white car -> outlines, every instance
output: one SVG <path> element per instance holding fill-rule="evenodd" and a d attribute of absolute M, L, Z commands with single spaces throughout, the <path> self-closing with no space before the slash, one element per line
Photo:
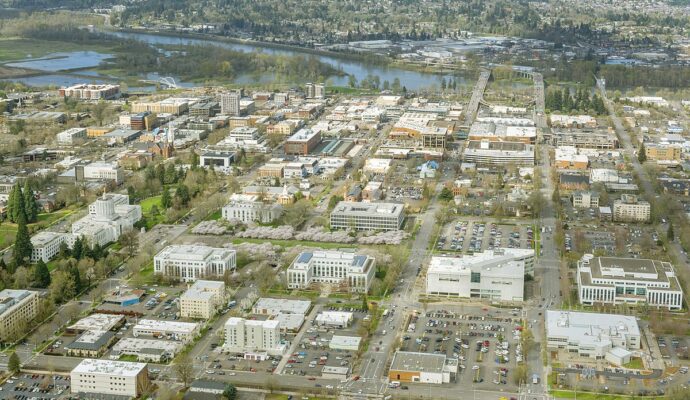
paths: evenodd
<path fill-rule="evenodd" d="M 477 370 L 481 368 L 477 365 L 474 365 L 472 368 L 472 370 Z"/>

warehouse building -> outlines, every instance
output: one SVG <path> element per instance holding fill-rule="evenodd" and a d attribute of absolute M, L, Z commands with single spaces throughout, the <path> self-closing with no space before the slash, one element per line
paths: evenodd
<path fill-rule="evenodd" d="M 433 354 L 417 352 L 413 352 L 397 351 L 394 356 L 388 374 L 389 381 L 406 382 L 412 382 L 436 384 L 450 383 L 455 381 L 458 366 L 457 359 L 448 359 L 445 354 Z"/>
<path fill-rule="evenodd" d="M 133 327 L 133 335 L 135 338 L 141 336 L 151 336 L 157 338 L 166 338 L 171 340 L 175 340 L 183 342 L 191 342 L 200 332 L 200 325 L 197 323 L 193 323 L 173 321 L 162 321 L 158 320 L 142 319 Z"/>

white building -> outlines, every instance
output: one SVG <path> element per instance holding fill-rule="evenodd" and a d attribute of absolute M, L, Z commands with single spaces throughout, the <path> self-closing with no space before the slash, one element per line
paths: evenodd
<path fill-rule="evenodd" d="M 391 159 L 369 158 L 365 160 L 365 164 L 363 168 L 363 172 L 365 173 L 382 174 L 386 174 L 390 168 L 392 161 Z"/>
<path fill-rule="evenodd" d="M 330 215 L 330 225 L 332 229 L 352 229 L 362 231 L 383 231 L 398 230 L 402 227 L 405 215 L 404 210 L 404 205 L 396 203 L 372 203 L 350 202 L 340 201 L 334 208 Z"/>
<path fill-rule="evenodd" d="M 577 276 L 579 302 L 586 305 L 601 304 L 645 304 L 658 308 L 666 308 L 670 310 L 681 310 L 683 303 L 683 292 L 673 267 L 669 262 L 655 260 L 611 257 L 596 257 L 586 253 L 578 263 Z"/>
<path fill-rule="evenodd" d="M 139 361 L 161 363 L 174 358 L 184 346 L 183 342 L 167 340 L 132 338 L 121 338 L 113 347 L 111 353 L 111 358 L 118 358 L 124 355 L 129 355 L 136 356 Z"/>
<path fill-rule="evenodd" d="M 60 246 L 68 241 L 68 234 L 55 232 L 42 231 L 31 237 L 32 250 L 31 257 L 31 262 L 34 263 L 40 259 L 47 263 L 49 261 L 59 253 Z"/>
<path fill-rule="evenodd" d="M 473 297 L 504 301 L 522 301 L 524 296 L 524 276 L 529 269 L 533 271 L 534 259 L 534 251 L 530 249 L 518 249 L 506 248 L 504 249 L 488 250 L 484 252 L 454 257 L 432 257 L 427 274 L 427 284 L 426 293 L 430 295 L 467 298 Z"/>
<path fill-rule="evenodd" d="M 206 149 L 201 152 L 199 160 L 200 166 L 207 167 L 217 167 L 226 169 L 230 168 L 235 158 L 235 153 L 231 151 L 212 150 Z"/>
<path fill-rule="evenodd" d="M 259 133 L 258 128 L 245 126 L 246 127 L 238 127 L 231 130 L 229 135 L 224 139 L 216 144 L 216 146 L 237 150 L 243 149 L 248 152 L 266 153 L 270 150 L 265 137 Z"/>
<path fill-rule="evenodd" d="M 316 252 L 303 252 L 299 254 L 288 268 L 286 275 L 288 288 L 293 289 L 309 287 L 313 283 L 323 283 L 343 286 L 353 292 L 367 293 L 375 275 L 375 260 L 372 256 L 335 251 L 318 251 Z"/>
<path fill-rule="evenodd" d="M 447 358 L 445 354 L 433 354 L 421 352 L 415 352 L 397 351 L 394 355 L 388 374 L 389 381 L 437 384 L 450 383 L 452 379 L 457 373 L 458 366 L 457 359 L 453 358 Z"/>
<path fill-rule="evenodd" d="M 202 245 L 171 245 L 160 251 L 154 258 L 154 273 L 159 274 L 163 274 L 169 277 L 177 278 L 185 282 L 192 282 L 200 278 L 211 277 L 215 276 L 219 277 L 224 275 L 225 271 L 231 271 L 235 269 L 236 265 L 236 250 L 220 248 L 214 248 Z"/>
<path fill-rule="evenodd" d="M 297 314 L 306 315 L 311 306 L 311 302 L 307 300 L 284 299 L 274 298 L 259 298 L 252 308 L 252 313 L 262 315 L 277 316 L 281 314 Z"/>
<path fill-rule="evenodd" d="M 29 322 L 39 313 L 39 292 L 26 290 L 21 290 L 5 289 L 0 292 L 0 341 L 7 342 L 14 338 L 22 337 L 26 332 Z"/>
<path fill-rule="evenodd" d="M 315 320 L 315 323 L 320 326 L 325 326 L 341 328 L 346 328 L 352 323 L 353 319 L 353 312 L 333 311 L 323 311 L 318 314 Z"/>
<path fill-rule="evenodd" d="M 120 97 L 120 85 L 106 84 L 78 84 L 70 87 L 62 88 L 58 90 L 58 94 L 62 97 L 71 97 L 84 100 L 114 99 Z"/>
<path fill-rule="evenodd" d="M 221 114 L 235 116 L 240 116 L 240 105 L 241 93 L 238 91 L 232 91 L 230 92 L 221 94 L 220 98 L 221 110 Z"/>
<path fill-rule="evenodd" d="M 562 349 L 572 353 L 576 353 L 580 356 L 596 359 L 610 358 L 606 354 L 616 349 L 637 350 L 641 349 L 641 334 L 635 316 L 578 312 L 546 310 L 546 323 L 547 349 Z M 615 363 L 619 362 L 620 358 L 625 358 L 625 354 L 617 350 L 612 355 Z"/>
<path fill-rule="evenodd" d="M 70 146 L 72 145 L 79 144 L 86 140 L 87 136 L 87 132 L 86 128 L 74 127 L 58 133 L 56 137 L 58 145 L 66 145 Z"/>
<path fill-rule="evenodd" d="M 89 205 L 89 214 L 73 223 L 72 228 L 72 237 L 68 238 L 68 245 L 72 245 L 74 241 L 77 237 L 84 237 L 91 246 L 98 244 L 102 246 L 118 240 L 121 234 L 132 229 L 134 224 L 142 218 L 141 205 L 129 205 L 129 196 L 120 194 L 108 194 L 104 193 L 102 197 L 98 198 L 95 202 Z"/>
<path fill-rule="evenodd" d="M 280 323 L 275 320 L 267 320 L 263 321 L 255 320 L 247 320 L 243 318 L 230 317 L 225 325 L 225 338 L 224 349 L 231 352 L 236 352 L 249 353 L 250 358 L 265 359 L 267 355 L 283 355 L 287 348 L 287 344 L 280 339 Z"/>
<path fill-rule="evenodd" d="M 361 342 L 362 338 L 355 336 L 348 336 L 334 335 L 329 342 L 329 349 L 334 350 L 340 350 L 351 351 L 355 352 L 359 349 Z"/>
<path fill-rule="evenodd" d="M 222 281 L 217 281 L 197 280 L 180 298 L 180 315 L 184 318 L 197 318 L 210 319 L 218 310 L 223 304 L 225 297 L 225 283 Z"/>
<path fill-rule="evenodd" d="M 71 392 L 74 394 L 83 394 L 87 399 L 91 395 L 96 394 L 135 397 L 139 397 L 149 387 L 147 363 L 139 363 L 116 361 L 93 359 L 84 359 L 70 372 L 71 384 Z"/>
<path fill-rule="evenodd" d="M 77 177 L 77 181 L 84 180 L 111 180 L 120 185 L 124 180 L 124 171 L 114 162 L 107 162 L 97 161 L 81 166 L 78 165 L 75 172 Z"/>
<path fill-rule="evenodd" d="M 572 195 L 572 199 L 573 207 L 578 208 L 599 208 L 599 194 L 595 192 L 589 191 L 575 191 Z"/>
<path fill-rule="evenodd" d="M 223 219 L 230 221 L 238 220 L 246 224 L 254 222 L 265 223 L 271 223 L 281 216 L 283 209 L 280 204 L 272 204 L 261 201 L 257 195 L 239 194 L 233 194 L 230 198 L 229 203 L 222 208 L 222 215 Z"/>
<path fill-rule="evenodd" d="M 533 166 L 535 159 L 535 145 L 518 142 L 507 142 L 483 140 L 469 140 L 463 154 L 463 161 L 480 165 L 505 165 L 528 166 Z"/>
<path fill-rule="evenodd" d="M 170 340 L 175 340 L 187 343 L 193 340 L 195 336 L 200 333 L 200 325 L 197 323 L 182 322 L 174 321 L 166 321 L 146 319 L 141 319 L 133 328 L 133 335 L 135 338 L 141 336 L 151 336 L 157 338 L 166 338 Z"/>
<path fill-rule="evenodd" d="M 613 221 L 630 222 L 646 222 L 650 220 L 651 214 L 651 206 L 649 202 L 642 200 L 638 200 L 637 196 L 628 194 L 623 194 L 619 200 L 615 200 L 613 204 Z"/>

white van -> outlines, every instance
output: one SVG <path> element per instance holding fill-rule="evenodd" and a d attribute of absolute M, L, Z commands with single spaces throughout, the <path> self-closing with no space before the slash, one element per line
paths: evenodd
<path fill-rule="evenodd" d="M 400 387 L 401 383 L 398 381 L 391 381 L 389 384 L 389 388 L 396 388 Z"/>

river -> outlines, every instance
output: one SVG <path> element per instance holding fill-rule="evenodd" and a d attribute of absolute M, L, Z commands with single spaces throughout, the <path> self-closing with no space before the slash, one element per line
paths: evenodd
<path fill-rule="evenodd" d="M 21 60 L 7 64 L 47 71 L 44 75 L 13 79 L 34 86 L 44 86 L 52 84 L 58 86 L 83 83 L 86 79 L 59 73 L 68 69 L 92 67 L 112 55 L 91 52 L 51 53 L 40 59 Z M 442 78 L 450 79 L 449 75 L 419 72 L 392 67 L 371 64 L 363 61 L 320 55 L 313 55 L 321 61 L 330 65 L 348 75 L 353 75 L 359 82 L 369 75 L 378 76 L 381 82 L 388 81 L 392 83 L 397 77 L 402 85 L 411 90 L 417 90 L 434 86 L 439 87 Z M 258 45 L 234 43 L 211 39 L 199 39 L 155 34 L 113 31 L 104 31 L 114 36 L 121 38 L 138 40 L 155 46 L 168 45 L 212 45 L 234 50 L 247 52 L 260 51 L 268 54 L 285 55 L 312 55 L 297 49 L 280 49 Z M 239 84 L 264 83 L 271 83 L 274 78 L 267 74 L 259 76 L 249 75 L 238 76 L 235 82 Z M 338 86 L 348 86 L 348 76 L 332 76 L 327 83 Z M 458 85 L 467 85 L 463 77 L 456 78 Z M 95 76 L 93 82 L 103 81 Z M 183 83 L 183 86 L 193 86 L 188 83 Z"/>

